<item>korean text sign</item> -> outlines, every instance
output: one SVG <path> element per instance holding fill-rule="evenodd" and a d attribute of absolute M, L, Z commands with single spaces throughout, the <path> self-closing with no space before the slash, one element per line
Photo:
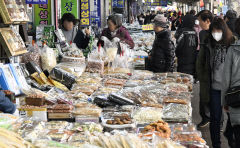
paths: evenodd
<path fill-rule="evenodd" d="M 46 25 L 51 25 L 51 4 L 50 2 L 47 4 L 43 4 L 35 5 L 34 8 L 34 25 L 37 26 L 41 24 Z"/>
<path fill-rule="evenodd" d="M 113 0 L 113 7 L 120 8 L 124 8 L 124 0 Z"/>
<path fill-rule="evenodd" d="M 95 10 L 91 12 L 91 23 L 98 25 L 98 27 L 101 27 L 101 0 L 94 0 L 94 9 L 92 10 Z"/>
<path fill-rule="evenodd" d="M 153 25 L 151 24 L 147 25 L 142 25 L 142 30 L 145 31 L 149 31 L 153 30 Z"/>
<path fill-rule="evenodd" d="M 26 0 L 26 4 L 48 4 L 48 0 Z"/>
<path fill-rule="evenodd" d="M 145 4 L 149 6 L 167 6 L 168 2 L 168 0 L 152 0 L 154 1 L 150 0 L 147 0 Z"/>
<path fill-rule="evenodd" d="M 78 17 L 78 13 L 77 0 L 61 0 L 61 16 L 63 16 L 63 14 L 68 13 L 72 13 L 77 19 Z"/>
<path fill-rule="evenodd" d="M 89 0 L 81 0 L 81 26 L 89 26 L 90 24 L 90 5 Z"/>

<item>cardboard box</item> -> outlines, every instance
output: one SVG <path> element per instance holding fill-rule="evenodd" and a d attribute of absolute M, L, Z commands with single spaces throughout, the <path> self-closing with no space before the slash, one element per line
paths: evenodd
<path fill-rule="evenodd" d="M 34 117 L 38 119 L 40 121 L 47 121 L 47 108 L 39 108 L 33 109 L 21 108 L 22 107 L 18 108 L 19 112 L 19 116 L 22 117 L 31 117 L 35 118 Z"/>

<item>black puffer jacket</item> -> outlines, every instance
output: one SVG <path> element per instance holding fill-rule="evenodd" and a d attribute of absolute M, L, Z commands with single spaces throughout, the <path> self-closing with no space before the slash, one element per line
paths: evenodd
<path fill-rule="evenodd" d="M 197 34 L 194 29 L 187 28 L 183 28 L 182 32 L 180 36 L 177 40 L 177 42 L 176 55 L 178 59 L 178 66 L 177 71 L 180 72 L 189 74 L 194 75 L 195 71 L 196 55 L 198 44 L 198 38 Z"/>
<path fill-rule="evenodd" d="M 151 54 L 151 58 L 150 62 L 151 70 L 154 72 L 173 72 L 174 65 L 175 51 L 174 43 L 171 40 L 171 36 L 170 31 L 165 29 L 165 30 L 162 31 L 156 34 L 155 40 L 153 44 L 153 48 Z"/>
<path fill-rule="evenodd" d="M 230 30 L 236 35 L 236 34 L 235 31 L 236 33 L 235 28 L 235 23 L 237 19 L 235 18 L 233 18 L 231 19 L 226 22 Z"/>

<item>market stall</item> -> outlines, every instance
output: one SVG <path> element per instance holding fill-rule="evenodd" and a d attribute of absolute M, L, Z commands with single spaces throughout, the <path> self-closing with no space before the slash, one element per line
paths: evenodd
<path fill-rule="evenodd" d="M 78 49 L 76 45 L 67 43 L 61 31 L 50 26 L 38 26 L 37 31 L 38 39 L 37 43 L 33 42 L 31 46 L 26 47 L 20 36 L 12 27 L 0 29 L 0 38 L 9 57 L 16 56 L 23 57 L 20 63 L 0 64 L 0 84 L 4 92 L 12 102 L 17 103 L 18 113 L 14 115 L 0 113 L 0 147 L 6 148 L 10 146 L 14 147 L 29 148 L 33 147 L 46 148 L 56 147 L 63 148 L 73 148 L 77 147 L 88 148 L 128 148 L 132 147 L 141 148 L 163 148 L 167 147 L 182 148 L 186 147 L 197 148 L 207 148 L 206 141 L 202 139 L 201 132 L 197 131 L 196 127 L 192 122 L 192 109 L 191 105 L 193 81 L 192 76 L 176 72 L 172 73 L 155 73 L 145 70 L 136 70 L 136 64 L 147 56 L 150 49 L 155 35 L 150 32 L 143 32 L 133 26 L 127 27 L 131 30 L 136 46 L 134 50 L 129 49 L 129 47 L 122 42 L 118 43 L 104 39 L 105 47 L 97 46 L 97 41 L 93 38 L 88 47 L 88 53 L 83 53 L 84 50 Z M 5 22 L 8 23 L 15 22 L 14 18 L 9 20 L 7 16 Z M 58 39 L 58 43 L 55 42 L 53 33 Z M 6 15 L 1 12 L 1 16 Z"/>

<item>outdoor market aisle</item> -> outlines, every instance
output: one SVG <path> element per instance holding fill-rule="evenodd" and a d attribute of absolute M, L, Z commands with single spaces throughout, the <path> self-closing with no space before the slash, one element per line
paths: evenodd
<path fill-rule="evenodd" d="M 197 125 L 199 122 L 200 124 L 201 118 L 199 114 L 199 84 L 196 84 L 194 85 L 193 94 L 194 92 L 192 101 L 193 115 L 192 113 L 193 123 L 195 123 Z M 209 126 L 206 127 L 201 129 L 199 129 L 202 133 L 203 138 L 207 141 L 207 145 L 211 148 L 212 148 L 210 134 L 209 130 Z M 227 141 L 227 139 L 223 136 L 223 132 L 222 135 L 222 140 L 221 138 L 222 146 L 220 147 L 225 148 L 229 148 Z M 225 121 L 224 124 L 224 131 L 225 129 L 227 118 L 226 113 L 224 116 Z"/>

